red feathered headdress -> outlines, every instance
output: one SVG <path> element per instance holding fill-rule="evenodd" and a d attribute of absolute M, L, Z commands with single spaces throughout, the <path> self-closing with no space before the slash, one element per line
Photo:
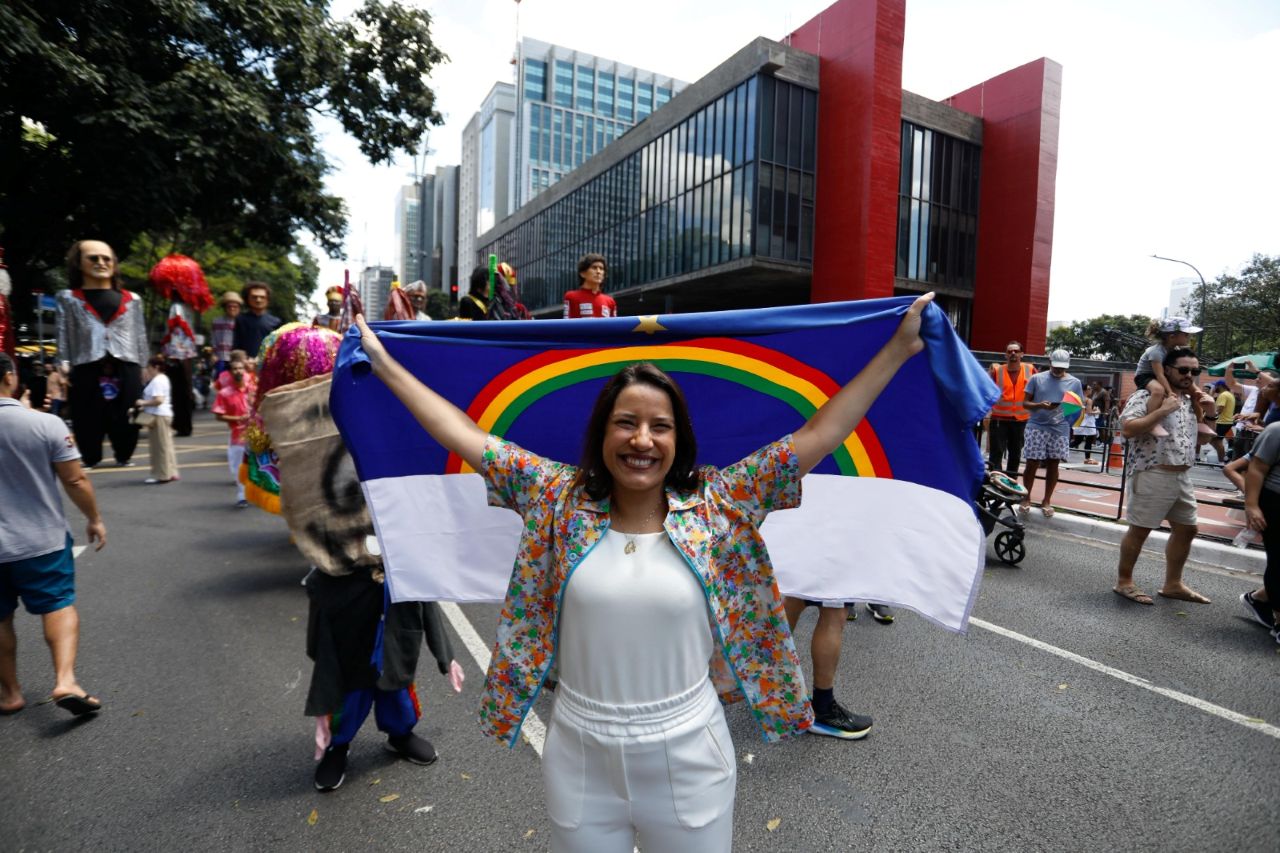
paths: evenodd
<path fill-rule="evenodd" d="M 198 313 L 202 313 L 213 306 L 214 301 L 200 266 L 193 258 L 179 254 L 171 254 L 157 263 L 149 273 L 149 280 L 158 293 L 166 299 L 178 298 Z"/>

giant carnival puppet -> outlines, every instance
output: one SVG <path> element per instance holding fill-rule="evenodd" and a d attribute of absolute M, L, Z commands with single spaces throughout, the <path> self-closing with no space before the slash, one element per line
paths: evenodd
<path fill-rule="evenodd" d="M 58 357 L 70 366 L 68 401 L 71 408 L 72 428 L 84 467 L 92 468 L 102 461 L 103 436 L 109 439 L 117 465 L 129 465 L 138 440 L 138 427 L 130 421 L 130 408 L 143 392 L 142 367 L 150 357 L 141 296 L 123 288 L 113 247 L 99 240 L 79 240 L 72 245 L 65 258 L 69 287 L 56 293 Z"/>
<path fill-rule="evenodd" d="M 424 638 L 442 675 L 447 675 L 456 691 L 462 690 L 462 670 L 454 659 L 438 603 L 390 602 L 371 520 L 349 456 L 328 411 L 329 386 L 341 335 L 328 328 L 291 322 L 264 339 L 246 436 L 247 454 L 241 471 L 249 501 L 285 517 L 295 544 L 312 567 L 305 584 L 310 602 L 306 653 L 315 662 L 304 714 L 316 717 L 316 789 L 329 792 L 343 784 L 351 742 L 372 709 L 379 729 L 387 735 L 386 748 L 411 762 L 424 765 L 436 761 L 435 747 L 412 731 L 422 713 L 413 677 Z M 344 321 L 353 312 L 344 307 Z"/>
<path fill-rule="evenodd" d="M 192 326 L 197 316 L 213 306 L 214 301 L 201 268 L 195 260 L 187 256 L 174 253 L 160 260 L 149 272 L 149 282 L 160 296 L 171 301 L 166 324 L 166 332 L 161 343 L 162 353 L 167 361 L 167 374 L 172 386 L 173 428 L 179 436 L 189 436 L 192 430 L 192 415 L 194 404 L 192 390 L 193 361 L 199 354 Z"/>

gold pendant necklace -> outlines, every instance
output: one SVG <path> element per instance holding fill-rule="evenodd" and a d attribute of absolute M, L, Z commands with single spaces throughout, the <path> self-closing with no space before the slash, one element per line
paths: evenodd
<path fill-rule="evenodd" d="M 637 549 L 636 538 L 640 533 L 631 534 L 623 532 L 623 534 L 627 541 L 624 550 L 624 555 L 632 555 Z M 656 515 L 659 508 L 655 508 L 644 520 L 640 525 L 643 529 Z"/>

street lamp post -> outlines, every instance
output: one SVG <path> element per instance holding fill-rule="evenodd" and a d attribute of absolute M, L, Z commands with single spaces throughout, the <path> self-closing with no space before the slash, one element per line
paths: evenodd
<path fill-rule="evenodd" d="M 1207 325 L 1207 286 L 1203 276 L 1197 268 L 1187 261 L 1160 256 L 1153 253 L 1150 257 L 1186 265 L 1195 272 L 1201 283 L 1201 314 L 1200 319 L 1201 331 L 1198 336 L 1197 353 L 1200 357 L 1204 357 L 1204 330 Z"/>

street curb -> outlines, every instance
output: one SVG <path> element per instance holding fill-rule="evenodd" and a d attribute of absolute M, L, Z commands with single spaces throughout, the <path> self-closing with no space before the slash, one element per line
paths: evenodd
<path fill-rule="evenodd" d="M 1069 535 L 1118 545 L 1126 532 L 1127 526 L 1058 509 L 1052 518 L 1044 518 L 1036 508 L 1025 521 L 1028 531 L 1050 529 Z M 1197 538 L 1192 544 L 1189 560 L 1232 570 L 1262 574 L 1266 565 L 1265 551 L 1253 548 L 1243 549 L 1227 544 Z M 1167 531 L 1154 531 L 1144 545 L 1144 551 L 1162 553 L 1168 537 Z"/>

